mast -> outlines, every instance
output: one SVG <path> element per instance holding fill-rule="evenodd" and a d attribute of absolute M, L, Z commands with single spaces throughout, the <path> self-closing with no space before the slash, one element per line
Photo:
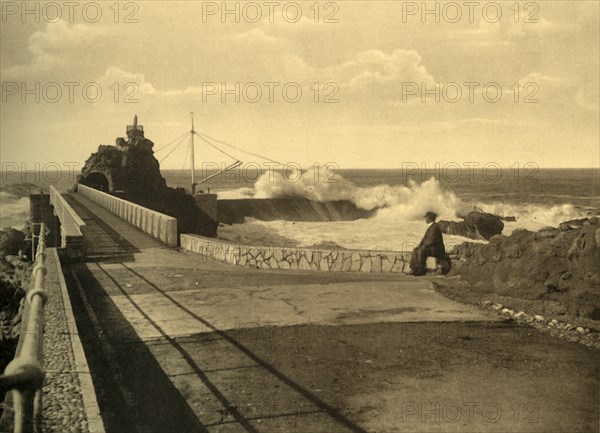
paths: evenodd
<path fill-rule="evenodd" d="M 193 112 L 191 112 L 191 120 L 190 143 L 190 147 L 191 169 L 191 187 L 192 195 L 195 195 L 195 189 L 196 185 L 195 178 L 195 167 L 194 144 L 194 137 L 195 133 L 194 126 L 194 119 Z"/>

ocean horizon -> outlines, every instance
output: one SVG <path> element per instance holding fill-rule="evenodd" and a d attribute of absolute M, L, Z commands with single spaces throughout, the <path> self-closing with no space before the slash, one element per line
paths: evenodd
<path fill-rule="evenodd" d="M 421 238 L 423 230 L 422 214 L 429 210 L 435 211 L 441 219 L 458 221 L 468 210 L 477 209 L 503 217 L 515 217 L 516 221 L 506 221 L 503 233 L 508 235 L 516 228 L 535 230 L 547 226 L 555 226 L 568 220 L 600 215 L 600 186 L 598 169 L 540 169 L 532 167 L 452 169 L 420 168 L 410 167 L 404 170 L 384 169 L 338 169 L 334 167 L 316 167 L 300 172 L 288 171 L 286 175 L 277 169 L 272 172 L 244 166 L 240 169 L 220 175 L 198 186 L 199 190 L 215 192 L 220 199 L 303 197 L 321 201 L 348 200 L 365 209 L 379 209 L 373 218 L 353 221 L 318 222 L 264 221 L 247 218 L 244 224 L 222 225 L 219 229 L 219 237 L 232 241 L 252 244 L 284 241 L 306 246 L 327 242 L 333 242 L 346 248 L 366 249 L 407 250 Z M 2 203 L 0 217 L 2 227 L 21 228 L 29 216 L 29 199 L 4 191 L 10 184 L 29 183 L 37 185 L 46 192 L 51 184 L 65 192 L 75 183 L 76 173 L 47 171 L 43 173 L 32 172 L 2 173 Z M 189 189 L 190 170 L 165 170 L 161 172 L 169 187 Z M 445 235 L 446 244 L 450 245 L 470 240 L 459 236 Z M 210 174 L 197 170 L 196 175 L 198 180 Z"/>

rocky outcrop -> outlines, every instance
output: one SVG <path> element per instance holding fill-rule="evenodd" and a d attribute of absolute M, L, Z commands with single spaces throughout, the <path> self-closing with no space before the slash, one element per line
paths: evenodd
<path fill-rule="evenodd" d="M 461 222 L 447 221 L 442 220 L 437 223 L 442 233 L 447 234 L 461 236 L 477 240 L 489 240 L 494 236 L 502 233 L 504 224 L 500 218 L 492 214 L 480 211 L 473 211 L 466 215 Z"/>
<path fill-rule="evenodd" d="M 97 152 L 93 153 L 87 160 L 78 179 L 79 183 L 113 194 L 140 205 L 173 217 L 177 219 L 179 233 L 195 233 L 207 236 L 216 236 L 217 222 L 197 206 L 192 196 L 186 193 L 183 188 L 175 189 L 168 187 L 160 172 L 160 166 L 153 153 L 153 142 L 144 137 L 144 132 L 141 126 L 137 126 L 137 118 L 132 125 L 127 128 L 127 138 L 117 138 L 116 146 L 100 145 Z"/>
<path fill-rule="evenodd" d="M 19 256 L 5 255 L 4 252 L 0 252 L 0 371 L 4 371 L 7 364 L 13 359 L 18 342 L 25 303 L 25 288 L 28 286 L 31 272 L 31 263 Z M 0 392 L 0 401 L 3 401 L 4 394 Z"/>
<path fill-rule="evenodd" d="M 563 224 L 558 228 L 547 227 L 534 233 L 523 229 L 516 230 L 509 236 L 496 235 L 491 238 L 489 244 L 465 243 L 455 247 L 452 253 L 458 260 L 453 261 L 454 266 L 448 275 L 458 275 L 472 286 L 502 295 L 528 299 L 541 299 L 554 300 L 562 303 L 571 314 L 600 320 L 600 223 L 598 217 L 578 221 L 575 228 L 568 224 Z"/>
<path fill-rule="evenodd" d="M 11 228 L 3 228 L 0 232 L 0 256 L 9 255 L 15 255 L 25 248 L 25 234 L 18 230 Z"/>

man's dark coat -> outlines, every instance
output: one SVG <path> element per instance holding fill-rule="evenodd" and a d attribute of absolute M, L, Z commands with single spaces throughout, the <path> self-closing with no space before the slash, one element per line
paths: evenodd
<path fill-rule="evenodd" d="M 442 267 L 442 273 L 445 274 L 449 271 L 451 265 L 449 258 L 446 254 L 442 233 L 437 223 L 432 222 L 426 231 L 424 236 L 421 241 L 415 249 L 412 254 L 410 265 L 413 275 L 423 275 L 427 272 L 426 265 L 426 258 L 432 256 L 437 258 Z"/>

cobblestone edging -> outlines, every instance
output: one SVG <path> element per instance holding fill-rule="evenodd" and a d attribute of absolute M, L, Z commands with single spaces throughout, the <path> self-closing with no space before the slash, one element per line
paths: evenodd
<path fill-rule="evenodd" d="M 522 311 L 516 312 L 500 304 L 487 301 L 482 304 L 484 308 L 495 312 L 502 316 L 533 327 L 543 332 L 547 332 L 554 336 L 595 348 L 600 350 L 600 333 L 585 327 L 573 325 L 569 323 L 547 318 L 541 315 L 530 315 Z"/>
<path fill-rule="evenodd" d="M 49 298 L 45 308 L 44 358 L 46 373 L 46 377 L 43 389 L 43 429 L 48 432 L 105 432 L 100 415 L 90 374 L 81 344 L 56 249 L 48 249 L 46 264 L 48 271 L 46 278 L 46 290 Z"/>
<path fill-rule="evenodd" d="M 242 266 L 271 269 L 282 269 L 341 272 L 408 273 L 409 269 L 410 254 L 401 252 L 335 249 L 323 249 L 271 246 L 258 246 L 242 245 L 191 234 L 183 234 L 180 236 L 182 249 L 207 256 L 226 263 Z"/>

